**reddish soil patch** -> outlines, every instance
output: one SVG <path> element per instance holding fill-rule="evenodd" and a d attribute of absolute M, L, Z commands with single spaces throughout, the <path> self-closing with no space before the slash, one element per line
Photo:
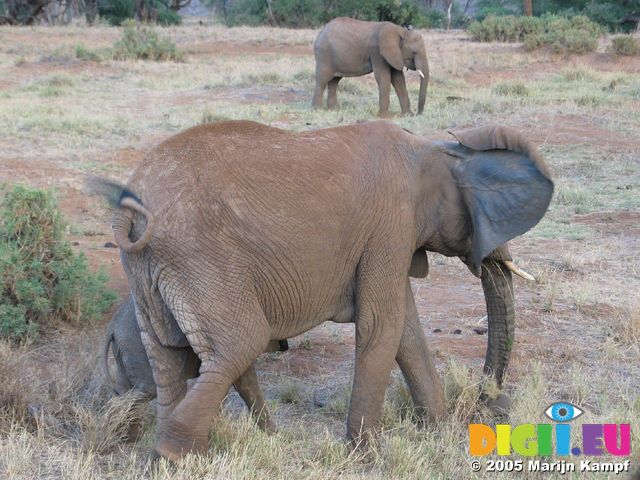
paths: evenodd
<path fill-rule="evenodd" d="M 307 45 L 290 45 L 282 44 L 266 41 L 257 41 L 241 43 L 236 43 L 224 41 L 204 41 L 189 44 L 189 46 L 186 50 L 189 55 L 201 55 L 218 56 L 220 55 L 233 56 L 240 54 L 263 55 L 279 54 L 294 55 L 313 55 L 313 48 L 311 44 Z"/>
<path fill-rule="evenodd" d="M 614 235 L 629 236 L 630 234 L 636 236 L 640 235 L 640 212 L 634 211 L 624 211 L 620 212 L 600 212 L 583 215 L 574 215 L 574 221 L 588 225 L 595 230 L 606 235 Z"/>
<path fill-rule="evenodd" d="M 584 145 L 596 144 L 601 148 L 614 152 L 627 151 L 632 144 L 640 144 L 640 135 L 631 135 L 627 133 L 613 131 L 600 127 L 589 118 L 584 116 L 569 114 L 558 114 L 552 115 L 540 114 L 527 119 L 527 134 L 530 139 L 539 145 L 549 143 L 555 144 Z"/>

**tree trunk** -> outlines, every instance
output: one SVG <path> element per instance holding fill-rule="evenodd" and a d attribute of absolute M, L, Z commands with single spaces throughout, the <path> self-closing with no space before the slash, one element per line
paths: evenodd
<path fill-rule="evenodd" d="M 532 16 L 533 14 L 532 4 L 532 0 L 524 0 L 524 11 L 526 16 Z"/>

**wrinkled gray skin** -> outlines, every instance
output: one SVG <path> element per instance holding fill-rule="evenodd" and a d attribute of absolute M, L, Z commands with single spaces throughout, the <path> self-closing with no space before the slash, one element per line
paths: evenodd
<path fill-rule="evenodd" d="M 150 363 L 141 340 L 140 332 L 135 315 L 135 307 L 133 299 L 130 295 L 120 306 L 108 325 L 103 351 L 104 368 L 108 378 L 112 381 L 115 393 L 119 395 L 134 390 L 140 394 L 140 401 L 147 402 L 157 397 L 157 390 Z M 258 426 L 264 431 L 271 432 L 275 431 L 275 427 L 269 416 L 267 407 L 252 364 L 234 383 L 233 385 L 252 413 Z M 200 363 L 198 358 L 190 347 L 185 347 L 189 352 L 183 370 L 184 376 L 189 379 L 197 377 Z M 267 348 L 267 352 L 284 351 L 288 348 L 286 340 L 278 342 L 271 342 Z M 108 356 L 111 348 L 116 366 L 115 379 L 112 379 L 108 363 Z M 129 437 L 135 438 L 137 434 L 137 425 L 133 425 L 134 431 Z"/>
<path fill-rule="evenodd" d="M 432 419 L 445 415 L 443 386 L 430 358 L 415 306 L 408 273 L 426 271 L 426 250 L 460 258 L 474 275 L 482 278 L 490 320 L 485 370 L 501 384 L 513 342 L 513 302 L 511 278 L 500 257 L 508 254 L 504 243 L 533 227 L 544 215 L 554 190 L 549 171 L 538 151 L 514 130 L 498 126 L 457 132 L 458 142 L 431 142 L 388 122 L 381 121 L 307 132 L 288 132 L 245 120 L 197 126 L 172 137 L 153 150 L 133 173 L 126 188 L 110 183 L 118 208 L 112 226 L 134 299 L 143 342 L 151 364 L 158 394 L 157 454 L 175 461 L 186 453 L 207 451 L 209 429 L 230 386 L 266 348 L 270 341 L 296 336 L 325 321 L 356 322 L 355 370 L 346 433 L 355 445 L 373 435 L 380 420 L 385 391 L 395 359 L 399 363 L 417 409 Z M 187 360 L 184 347 L 190 345 L 201 362 L 198 378 L 188 391 L 182 368 Z"/>
<path fill-rule="evenodd" d="M 316 82 L 313 99 L 314 108 L 322 108 L 324 90 L 328 87 L 327 105 L 329 109 L 337 108 L 337 85 L 343 77 L 361 76 L 373 72 L 379 87 L 379 115 L 384 117 L 389 115 L 390 86 L 393 86 L 399 98 L 402 114 L 411 114 L 410 105 L 403 69 L 420 70 L 422 74 L 418 99 L 418 114 L 423 113 L 429 77 L 429 69 L 426 52 L 422 37 L 418 32 L 404 28 L 389 22 L 366 22 L 343 17 L 334 19 L 327 24 L 318 35 L 314 43 L 314 51 L 316 63 Z"/>

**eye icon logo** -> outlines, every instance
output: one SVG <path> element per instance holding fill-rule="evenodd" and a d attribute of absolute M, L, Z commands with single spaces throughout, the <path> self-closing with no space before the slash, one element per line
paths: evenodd
<path fill-rule="evenodd" d="M 578 417 L 584 413 L 581 409 L 574 405 L 570 403 L 566 402 L 556 402 L 548 407 L 544 412 L 547 417 L 556 422 L 568 422 L 573 420 Z"/>

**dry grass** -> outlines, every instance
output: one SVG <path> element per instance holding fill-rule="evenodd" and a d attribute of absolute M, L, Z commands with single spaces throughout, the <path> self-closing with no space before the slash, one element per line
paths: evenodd
<path fill-rule="evenodd" d="M 556 192 L 549 213 L 535 229 L 511 245 L 518 262 L 538 278 L 536 285 L 516 280 L 517 336 L 506 388 L 514 401 L 510 424 L 548 422 L 542 411 L 555 399 L 571 400 L 587 410 L 577 422 L 633 421 L 640 413 L 640 306 L 637 301 L 640 279 L 637 253 L 640 248 L 640 171 L 639 62 L 633 57 L 621 59 L 607 52 L 564 58 L 545 52 L 526 53 L 517 45 L 476 44 L 455 32 L 424 32 L 432 74 L 424 116 L 395 118 L 391 121 L 429 138 L 446 139 L 444 131 L 491 123 L 507 123 L 525 131 L 544 153 L 556 179 Z M 317 338 L 339 344 L 344 332 L 333 325 L 293 343 L 297 349 L 259 362 L 261 378 L 279 433 L 270 437 L 256 430 L 235 394 L 230 396 L 221 419 L 211 434 L 211 452 L 204 457 L 188 456 L 176 466 L 146 462 L 154 433 L 153 417 L 130 397 L 112 400 L 95 365 L 101 331 L 46 336 L 37 344 L 19 349 L 0 343 L 0 477 L 5 478 L 376 478 L 497 478 L 509 476 L 470 472 L 466 427 L 470 421 L 496 421 L 477 402 L 481 384 L 480 372 L 486 337 L 466 332 L 484 316 L 481 291 L 460 261 L 431 255 L 431 279 L 415 282 L 421 317 L 446 382 L 449 418 L 438 426 L 416 427 L 406 388 L 396 377 L 387 395 L 380 449 L 367 458 L 348 454 L 342 439 L 349 396 L 351 361 L 324 354 Z M 163 29 L 187 55 L 184 63 L 125 62 L 85 54 L 106 51 L 121 36 L 118 27 L 0 28 L 0 177 L 59 188 L 66 213 L 78 227 L 71 233 L 95 263 L 109 266 L 117 288 L 124 284 L 116 254 L 101 247 L 109 239 L 106 213 L 79 192 L 84 173 L 100 172 L 124 180 L 143 151 L 184 127 L 225 119 L 251 119 L 290 129 L 311 129 L 369 120 L 377 114 L 377 87 L 371 76 L 342 80 L 339 89 L 340 111 L 312 111 L 309 106 L 313 85 L 312 30 L 187 25 Z M 130 422 L 142 425 L 140 441 L 123 443 Z M 326 407 L 313 406 L 313 389 L 330 389 Z M 418 77 L 410 71 L 406 77 L 414 109 L 418 90 Z M 312 358 L 309 372 L 300 366 L 303 356 Z M 458 323 L 463 327 L 463 335 L 448 335 Z M 640 442 L 640 432 L 633 428 L 633 446 Z M 430 333 L 435 325 L 443 328 L 442 334 Z M 547 478 L 528 473 L 522 478 Z M 392 109 L 399 109 L 392 93 Z"/>

